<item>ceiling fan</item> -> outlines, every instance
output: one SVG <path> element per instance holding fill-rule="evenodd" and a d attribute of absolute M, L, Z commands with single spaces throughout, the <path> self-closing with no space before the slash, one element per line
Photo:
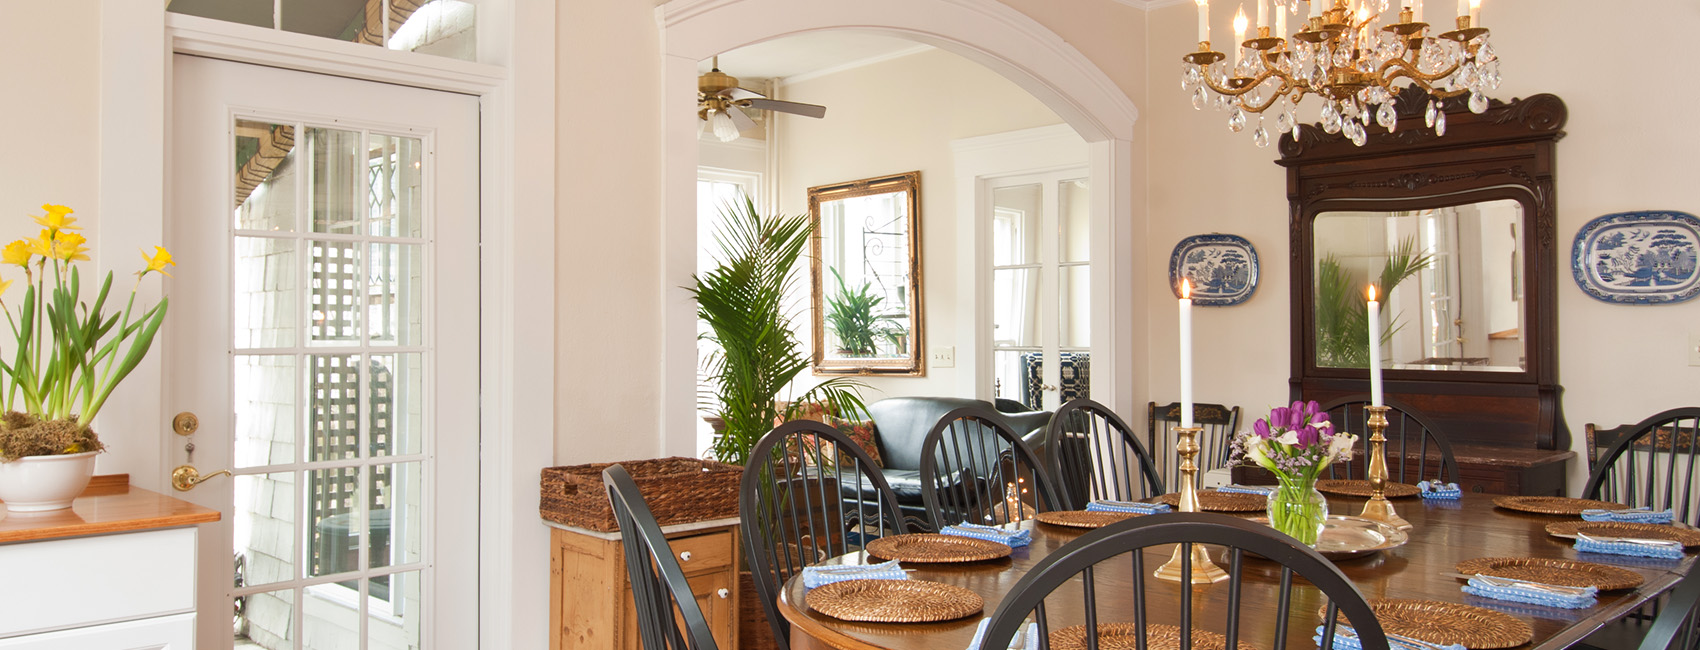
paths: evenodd
<path fill-rule="evenodd" d="M 699 116 L 721 142 L 729 142 L 738 138 L 740 131 L 756 127 L 755 123 L 742 109 L 769 110 L 816 118 L 823 118 L 826 110 L 824 106 L 770 99 L 763 95 L 738 86 L 738 79 L 719 70 L 717 57 L 713 57 L 712 70 L 699 76 Z"/>

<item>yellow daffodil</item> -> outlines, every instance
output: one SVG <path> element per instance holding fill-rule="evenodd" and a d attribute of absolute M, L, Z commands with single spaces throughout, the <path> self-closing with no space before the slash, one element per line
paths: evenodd
<path fill-rule="evenodd" d="M 81 230 L 80 226 L 74 225 L 76 218 L 68 216 L 74 211 L 66 206 L 45 204 L 41 207 L 48 214 L 41 216 L 33 217 L 38 224 L 55 233 L 61 230 Z"/>
<path fill-rule="evenodd" d="M 81 260 L 86 262 L 90 259 L 86 253 L 88 249 L 82 245 L 87 241 L 85 237 L 77 233 L 61 232 L 54 238 L 54 256 L 65 261 Z"/>
<path fill-rule="evenodd" d="M 35 256 L 43 258 L 54 258 L 54 232 L 44 229 L 39 236 L 35 239 L 28 241 L 28 252 Z"/>
<path fill-rule="evenodd" d="M 20 239 L 4 246 L 0 251 L 0 262 L 26 267 L 29 263 L 32 256 L 31 249 L 31 244 L 28 240 Z"/>
<path fill-rule="evenodd" d="M 12 283 L 12 281 L 8 280 L 0 280 L 0 295 L 3 295 Z"/>
<path fill-rule="evenodd" d="M 158 272 L 167 276 L 172 276 L 169 272 L 165 270 L 165 266 L 175 266 L 176 264 L 169 251 L 156 245 L 154 254 L 150 257 L 145 250 L 141 250 L 146 266 L 138 275 L 144 275 L 150 272 Z"/>

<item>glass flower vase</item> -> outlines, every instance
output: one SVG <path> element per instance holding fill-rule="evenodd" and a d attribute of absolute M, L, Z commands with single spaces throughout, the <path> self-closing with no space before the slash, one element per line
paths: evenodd
<path fill-rule="evenodd" d="M 1277 530 L 1292 537 L 1305 544 L 1315 548 L 1319 534 L 1327 520 L 1328 508 L 1326 499 L 1315 487 L 1315 481 L 1282 478 L 1277 489 L 1269 494 L 1266 507 L 1270 525 Z"/>

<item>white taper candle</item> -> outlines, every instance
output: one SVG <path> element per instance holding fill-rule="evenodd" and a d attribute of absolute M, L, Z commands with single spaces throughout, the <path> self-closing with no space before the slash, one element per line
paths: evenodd
<path fill-rule="evenodd" d="M 1323 3 L 1327 2 L 1331 3 L 1333 0 L 1308 0 L 1309 6 L 1309 17 L 1318 17 L 1322 16 L 1323 8 Z"/>
<path fill-rule="evenodd" d="M 1207 0 L 1197 0 L 1198 13 L 1197 28 L 1199 42 L 1204 42 L 1209 40 L 1208 4 Z"/>
<path fill-rule="evenodd" d="M 1181 411 L 1181 427 L 1193 427 L 1192 356 L 1192 341 L 1190 283 L 1190 279 L 1183 279 L 1181 289 L 1182 296 L 1179 302 Z"/>
<path fill-rule="evenodd" d="M 1376 287 L 1371 284 L 1368 290 L 1368 314 L 1369 362 L 1371 397 L 1372 406 L 1381 406 L 1383 402 L 1383 394 L 1381 366 L 1380 334 L 1381 330 L 1380 320 L 1380 304 L 1377 300 Z"/>

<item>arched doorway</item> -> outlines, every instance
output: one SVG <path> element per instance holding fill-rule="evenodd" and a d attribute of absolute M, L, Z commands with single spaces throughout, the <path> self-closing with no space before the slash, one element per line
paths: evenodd
<path fill-rule="evenodd" d="M 695 83 L 698 62 L 723 51 L 782 36 L 827 29 L 859 29 L 897 36 L 950 51 L 997 72 L 1048 105 L 1089 144 L 1095 259 L 1106 260 L 1093 268 L 1092 288 L 1092 326 L 1093 356 L 1109 361 L 1093 371 L 1093 394 L 1120 412 L 1133 413 L 1137 396 L 1145 395 L 1144 378 L 1132 370 L 1145 366 L 1145 322 L 1133 318 L 1133 306 L 1144 302 L 1144 289 L 1134 278 L 1146 255 L 1133 243 L 1144 224 L 1134 220 L 1132 139 L 1138 112 L 1127 95 L 1083 55 L 1030 17 L 994 0 L 866 0 L 852 4 L 822 0 L 674 0 L 657 9 L 663 46 L 664 132 L 662 243 L 664 292 L 661 450 L 664 455 L 695 456 L 696 316 L 686 287 L 695 268 L 697 132 Z M 972 385 L 959 387 L 960 394 L 974 394 Z"/>

